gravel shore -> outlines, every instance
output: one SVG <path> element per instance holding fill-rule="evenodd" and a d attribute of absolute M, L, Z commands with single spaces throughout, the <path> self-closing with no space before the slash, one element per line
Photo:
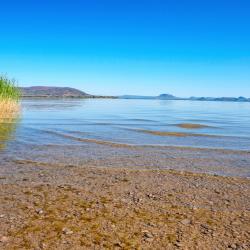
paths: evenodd
<path fill-rule="evenodd" d="M 170 170 L 114 168 L 37 163 L 30 161 L 17 162 L 12 166 L 15 170 L 15 175 L 10 175 L 0 172 L 0 249 L 163 249 L 249 249 L 250 229 L 250 182 L 249 178 L 229 177 Z"/>

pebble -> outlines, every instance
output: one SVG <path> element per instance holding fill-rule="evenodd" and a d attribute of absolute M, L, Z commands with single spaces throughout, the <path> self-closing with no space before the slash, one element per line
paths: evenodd
<path fill-rule="evenodd" d="M 232 222 L 231 223 L 231 224 L 237 226 L 237 225 L 241 225 L 241 221 L 237 220 L 236 220 Z"/>
<path fill-rule="evenodd" d="M 66 167 L 70 168 L 74 168 L 76 166 L 72 165 L 67 165 Z"/>
<path fill-rule="evenodd" d="M 70 235 L 73 234 L 73 230 L 72 232 L 71 230 L 67 228 L 63 228 L 62 232 L 66 235 Z"/>
<path fill-rule="evenodd" d="M 242 247 L 244 249 L 248 249 L 248 246 L 245 244 L 243 244 Z"/>
<path fill-rule="evenodd" d="M 6 216 L 4 214 L 0 214 L 0 218 L 4 218 Z"/>
<path fill-rule="evenodd" d="M 9 238 L 5 236 L 2 236 L 0 239 L 1 244 L 2 243 L 4 243 L 8 242 Z"/>
<path fill-rule="evenodd" d="M 151 238 L 145 238 L 145 241 L 147 242 L 151 242 L 155 239 Z"/>
<path fill-rule="evenodd" d="M 156 227 L 157 225 L 153 223 L 149 222 L 147 225 L 152 227 Z"/>
<path fill-rule="evenodd" d="M 41 215 L 42 214 L 44 213 L 42 209 L 38 208 L 40 209 L 36 209 L 36 213 Z"/>
<path fill-rule="evenodd" d="M 207 230 L 210 228 L 205 224 L 201 224 L 201 227 Z"/>
<path fill-rule="evenodd" d="M 146 238 L 153 238 L 153 235 L 148 231 L 143 231 L 143 236 Z"/>
<path fill-rule="evenodd" d="M 182 247 L 184 245 L 179 242 L 176 242 L 174 245 L 178 247 Z"/>
<path fill-rule="evenodd" d="M 48 246 L 44 243 L 41 243 L 40 246 L 41 249 L 44 249 Z"/>
<path fill-rule="evenodd" d="M 191 222 L 191 220 L 187 219 L 185 219 L 181 221 L 181 224 L 186 225 L 190 224 Z"/>
<path fill-rule="evenodd" d="M 237 245 L 236 244 L 232 244 L 228 246 L 230 247 L 229 248 L 233 249 L 237 249 Z"/>
<path fill-rule="evenodd" d="M 117 241 L 114 245 L 121 248 L 123 247 L 122 243 L 118 242 Z"/>

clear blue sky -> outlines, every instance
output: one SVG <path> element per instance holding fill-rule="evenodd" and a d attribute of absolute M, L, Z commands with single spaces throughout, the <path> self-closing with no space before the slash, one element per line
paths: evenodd
<path fill-rule="evenodd" d="M 104 94 L 108 95 L 127 94 L 156 95 L 162 93 L 170 93 L 180 96 L 250 96 L 250 0 L 244 0 L 120 0 L 43 0 L 39 1 L 31 0 L 0 0 L 1 13 L 0 18 L 0 72 L 16 78 L 22 86 L 38 85 L 65 86 L 72 86 L 93 94 Z"/>

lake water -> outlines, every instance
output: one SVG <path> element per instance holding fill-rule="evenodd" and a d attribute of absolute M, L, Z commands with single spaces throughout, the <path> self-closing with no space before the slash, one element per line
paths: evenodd
<path fill-rule="evenodd" d="M 0 172 L 14 176 L 16 171 L 23 171 L 21 167 L 30 164 L 55 164 L 85 166 L 160 168 L 172 168 L 176 169 L 220 174 L 225 175 L 250 176 L 250 103 L 182 101 L 144 100 L 100 99 L 68 99 L 64 100 L 23 100 L 20 116 L 13 122 L 0 120 L 0 161 L 1 165 Z M 205 127 L 193 128 L 183 128 L 183 124 L 201 125 Z"/>
<path fill-rule="evenodd" d="M 21 116 L 15 132 L 15 138 L 12 138 L 16 143 L 44 145 L 53 144 L 73 144 L 80 143 L 78 139 L 90 139 L 120 143 L 140 145 L 165 145 L 218 148 L 244 150 L 250 150 L 250 103 L 218 102 L 180 101 L 148 100 L 97 99 L 72 99 L 68 100 L 23 100 Z M 189 129 L 176 126 L 184 123 L 205 125 L 208 127 L 193 129 Z M 165 136 L 149 133 L 158 131 L 163 132 L 167 132 Z M 176 136 L 171 132 L 179 133 L 183 136 Z"/>

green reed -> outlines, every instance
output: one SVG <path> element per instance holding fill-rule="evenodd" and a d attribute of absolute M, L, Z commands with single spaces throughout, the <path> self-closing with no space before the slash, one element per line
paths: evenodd
<path fill-rule="evenodd" d="M 11 80 L 6 77 L 7 76 L 1 76 L 0 74 L 0 150 L 4 149 L 5 146 L 7 141 L 11 140 L 12 135 L 15 130 L 17 124 L 19 111 L 20 111 L 19 106 L 20 91 L 15 80 Z"/>
<path fill-rule="evenodd" d="M 3 100 L 9 100 L 18 101 L 20 97 L 20 91 L 18 87 L 17 86 L 17 82 L 13 79 L 9 79 L 5 76 L 0 76 L 0 101 Z"/>

